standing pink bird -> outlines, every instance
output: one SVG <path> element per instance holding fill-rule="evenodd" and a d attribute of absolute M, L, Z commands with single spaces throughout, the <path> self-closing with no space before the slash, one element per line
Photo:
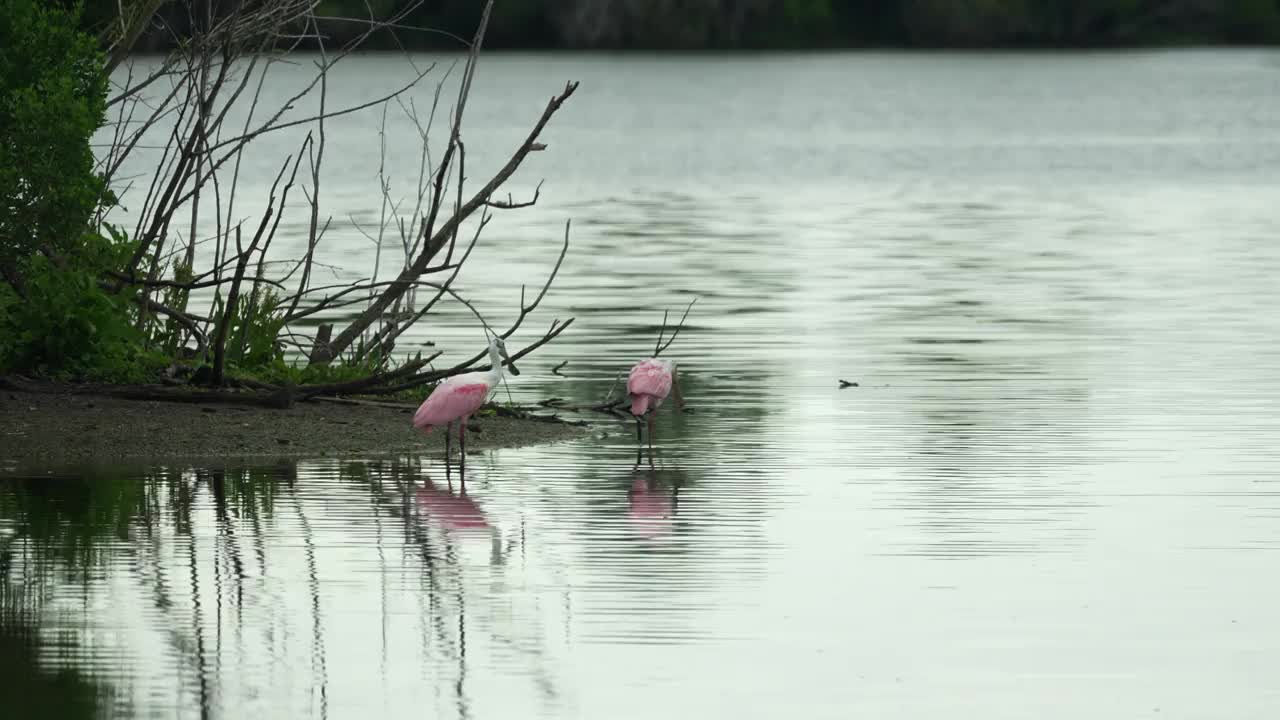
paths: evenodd
<path fill-rule="evenodd" d="M 464 487 L 460 494 L 454 494 L 451 488 L 447 490 L 436 487 L 429 477 L 424 477 L 422 486 L 415 490 L 415 499 L 427 522 L 439 528 L 447 538 L 457 541 L 460 545 L 488 535 L 490 542 L 490 561 L 495 564 L 501 561 L 502 553 L 501 538 L 498 528 L 490 523 L 484 511 L 471 496 L 467 494 Z M 448 552 L 452 552 L 457 548 L 451 548 Z"/>
<path fill-rule="evenodd" d="M 465 493 L 455 494 L 450 490 L 438 489 L 428 477 L 424 479 L 423 485 L 415 490 L 415 498 L 419 507 L 431 519 L 447 530 L 456 531 L 479 530 L 489 531 L 491 527 L 484 512 L 472 497 Z"/>
<path fill-rule="evenodd" d="M 642 448 L 642 435 L 641 418 L 646 416 L 649 428 L 649 464 L 653 467 L 653 438 L 655 426 L 655 416 L 657 409 L 674 388 L 679 407 L 683 410 L 685 403 L 680 392 L 676 362 L 649 358 L 635 365 L 631 370 L 628 378 L 627 389 L 632 401 L 631 412 L 636 418 L 638 451 L 637 462 Z"/>
<path fill-rule="evenodd" d="M 446 425 L 446 463 L 450 453 L 450 439 L 454 421 L 460 421 L 459 435 L 462 463 L 465 468 L 465 432 L 468 418 L 481 407 L 490 393 L 502 379 L 502 359 L 510 360 L 502 338 L 494 335 L 490 341 L 488 350 L 492 368 L 486 372 L 472 372 L 451 377 L 440 383 L 418 409 L 413 417 L 413 426 L 429 434 L 437 426 Z M 513 375 L 520 375 L 519 371 L 512 362 L 509 367 Z"/>

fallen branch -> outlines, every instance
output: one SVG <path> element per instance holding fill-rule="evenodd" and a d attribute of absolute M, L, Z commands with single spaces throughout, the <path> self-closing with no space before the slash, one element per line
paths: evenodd
<path fill-rule="evenodd" d="M 619 399 L 593 404 L 569 404 L 562 398 L 554 397 L 537 402 L 538 406 L 559 411 L 574 412 L 598 412 L 613 415 L 619 417 L 626 417 L 630 414 L 625 410 L 627 399 Z"/>
<path fill-rule="evenodd" d="M 364 378 L 337 383 L 318 384 L 299 386 L 293 390 L 301 400 L 321 396 L 351 394 L 360 394 L 413 375 L 441 354 L 437 352 L 426 358 L 409 362 L 395 370 L 374 374 Z"/>

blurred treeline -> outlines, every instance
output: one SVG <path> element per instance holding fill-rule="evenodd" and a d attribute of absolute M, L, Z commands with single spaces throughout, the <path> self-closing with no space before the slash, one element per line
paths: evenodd
<path fill-rule="evenodd" d="M 488 49 L 786 49 L 864 47 L 1095 47 L 1192 44 L 1270 44 L 1280 41 L 1280 0 L 497 0 L 486 42 Z M 431 28 L 470 38 L 485 0 L 426 0 L 404 18 L 402 24 Z M 136 48 L 141 51 L 169 48 L 206 3 L 224 4 L 250 0 L 166 0 L 160 12 L 165 22 L 154 24 Z M 317 14 L 330 17 L 369 18 L 369 9 L 382 18 L 415 4 L 413 0 L 322 0 Z M 376 37 L 373 46 L 427 49 L 457 48 L 458 41 L 442 34 L 400 30 L 395 37 Z M 333 20 L 321 26 L 330 43 L 340 43 L 363 29 L 358 23 Z M 87 0 L 90 19 L 111 17 L 119 0 Z"/>

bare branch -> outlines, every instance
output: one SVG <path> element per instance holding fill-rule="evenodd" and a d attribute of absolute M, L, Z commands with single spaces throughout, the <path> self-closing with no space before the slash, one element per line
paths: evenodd
<path fill-rule="evenodd" d="M 483 205 L 497 188 L 509 178 L 520 165 L 541 132 L 554 114 L 578 87 L 577 83 L 569 82 L 561 94 L 552 98 L 530 134 L 503 168 L 451 218 L 426 243 L 413 263 L 402 271 L 395 284 L 388 286 L 372 305 L 354 319 L 332 342 L 327 352 L 318 357 L 330 359 L 343 351 L 389 307 L 411 287 L 412 281 L 424 272 L 435 253 L 442 249 L 457 225 L 461 224 L 470 214 Z"/>
<path fill-rule="evenodd" d="M 559 258 L 542 289 L 531 304 L 525 306 L 522 290 L 521 309 L 519 315 L 507 331 L 499 335 L 505 340 L 515 333 L 529 314 L 536 309 L 557 275 L 568 248 L 570 224 L 567 220 L 565 231 L 564 244 Z M 511 360 L 516 360 L 559 335 L 575 318 L 571 318 L 558 326 L 558 321 L 554 322 L 546 335 L 540 340 L 519 353 L 511 356 Z M 454 367 L 450 372 L 464 372 L 487 356 L 487 351 L 482 351 L 465 362 Z M 489 365 L 477 368 L 481 370 L 488 369 Z"/>
<path fill-rule="evenodd" d="M 507 201 L 485 201 L 487 207 L 498 209 L 516 209 L 534 206 L 537 202 L 540 196 L 540 190 L 544 181 L 539 181 L 532 199 L 526 202 L 515 202 L 509 193 Z"/>
<path fill-rule="evenodd" d="M 243 250 L 240 243 L 239 226 L 237 226 L 237 245 L 238 259 L 233 281 L 229 290 L 225 309 L 222 320 L 219 324 L 215 338 L 214 351 L 215 355 L 212 371 L 211 384 L 216 385 L 222 384 L 225 365 L 225 348 L 230 326 L 235 318 L 240 286 L 250 257 L 257 248 L 267 228 L 272 216 L 276 212 L 275 205 L 277 188 L 288 167 L 290 156 L 282 165 L 269 193 L 268 204 L 260 223 L 247 251 Z"/>
<path fill-rule="evenodd" d="M 664 310 L 664 319 L 662 328 L 659 334 L 658 344 L 655 345 L 655 349 L 653 357 L 657 358 L 660 353 L 668 348 L 674 341 L 683 327 L 686 319 L 692 307 L 698 298 L 695 297 L 686 308 L 678 324 L 670 337 L 665 344 L 662 344 L 662 336 L 666 326 L 666 322 L 667 314 Z"/>

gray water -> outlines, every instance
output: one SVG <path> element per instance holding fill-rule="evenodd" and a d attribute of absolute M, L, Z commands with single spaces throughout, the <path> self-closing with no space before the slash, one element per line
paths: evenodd
<path fill-rule="evenodd" d="M 1072 55 L 818 55 L 742 57 L 486 56 L 468 112 L 468 174 L 477 184 L 516 144 L 564 79 L 583 81 L 511 188 L 519 199 L 546 177 L 538 207 L 498 215 L 458 284 L 498 324 L 513 319 L 522 283 L 540 285 L 572 217 L 572 249 L 555 287 L 516 341 L 533 340 L 553 318 L 577 317 L 568 333 L 527 360 L 509 388 L 514 400 L 600 401 L 616 375 L 651 349 L 663 311 L 699 299 L 670 356 L 680 362 L 690 414 L 662 409 L 656 470 L 636 469 L 632 428 L 602 415 L 591 439 L 472 457 L 465 499 L 439 456 L 239 463 L 233 459 L 85 469 L 0 480 L 0 575 L 0 664 L 37 663 L 41 673 L 4 693 L 58 699 L 66 716 L 219 717 L 531 717 L 1274 718 L 1279 711 L 1280 503 L 1280 210 L 1280 53 L 1195 51 Z M 377 221 L 377 116 L 354 115 L 330 125 L 325 197 L 336 223 L 324 247 L 340 278 L 368 275 L 373 247 L 342 220 Z M 394 82 L 400 61 L 375 57 L 352 60 L 330 85 L 331 101 L 359 102 Z M 466 313 L 453 306 L 417 334 L 457 359 L 479 349 Z M 280 135 L 262 161 L 245 185 L 260 191 L 297 138 Z M 281 258 L 305 243 L 306 214 L 299 209 L 282 223 Z M 408 121 L 390 118 L 393 147 L 416 147 Z M 400 150 L 389 164 L 407 186 L 416 157 Z"/>

